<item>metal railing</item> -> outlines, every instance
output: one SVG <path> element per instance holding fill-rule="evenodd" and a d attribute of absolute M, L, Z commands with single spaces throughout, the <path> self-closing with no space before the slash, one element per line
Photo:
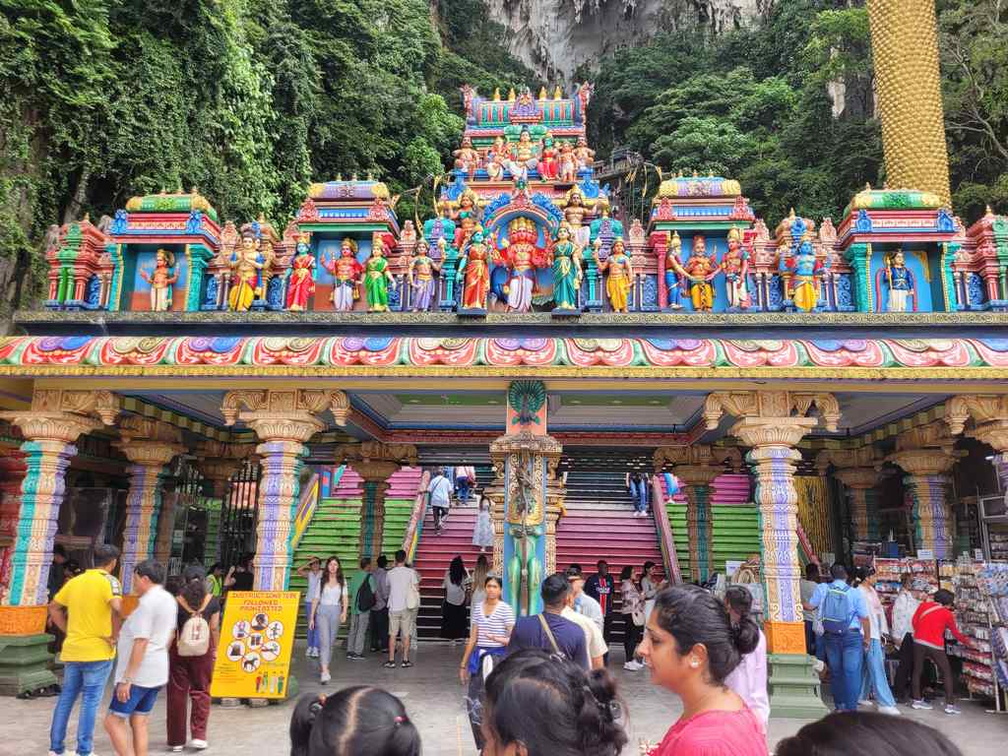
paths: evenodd
<path fill-rule="evenodd" d="M 430 478 L 430 471 L 423 471 L 419 481 L 412 513 L 403 540 L 401 548 L 407 553 L 407 564 L 413 564 L 422 531 L 427 505 L 427 489 Z"/>
<path fill-rule="evenodd" d="M 671 583 L 682 583 L 681 571 L 676 551 L 674 538 L 665 501 L 665 492 L 659 477 L 656 475 L 651 477 L 652 493 L 652 509 L 660 547 L 662 552 L 665 574 Z"/>

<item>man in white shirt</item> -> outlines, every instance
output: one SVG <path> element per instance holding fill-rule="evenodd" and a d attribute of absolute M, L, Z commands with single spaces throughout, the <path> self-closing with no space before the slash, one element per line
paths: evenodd
<path fill-rule="evenodd" d="M 403 645 L 403 657 L 401 667 L 408 668 L 413 666 L 409 658 L 411 635 L 418 609 L 418 602 L 420 578 L 416 571 L 405 565 L 406 552 L 400 549 L 395 555 L 395 567 L 387 572 L 388 593 L 389 633 L 388 661 L 383 666 L 387 668 L 395 668 L 395 652 L 397 635 L 401 634 Z"/>
<path fill-rule="evenodd" d="M 585 633 L 591 668 L 595 669 L 604 667 L 609 648 L 604 639 L 604 616 L 599 603 L 583 592 L 584 580 L 579 565 L 572 565 L 566 572 L 571 589 L 568 600 L 568 608 L 562 612 L 561 616 L 579 624 Z"/>
<path fill-rule="evenodd" d="M 435 475 L 431 480 L 427 489 L 430 502 L 433 509 L 435 532 L 441 533 L 443 520 L 447 516 L 451 504 L 452 484 L 445 474 L 443 468 L 438 468 Z"/>
<path fill-rule="evenodd" d="M 168 648 L 176 630 L 178 606 L 174 598 L 163 588 L 166 568 L 155 560 L 145 560 L 135 566 L 133 580 L 133 589 L 140 598 L 137 608 L 127 618 L 120 632 L 117 648 L 118 657 L 115 672 L 115 685 L 109 711 L 104 724 L 117 756 L 148 756 L 148 717 L 153 707 L 160 689 L 168 682 L 169 674 Z M 126 722 L 128 718 L 132 733 L 132 749 Z"/>

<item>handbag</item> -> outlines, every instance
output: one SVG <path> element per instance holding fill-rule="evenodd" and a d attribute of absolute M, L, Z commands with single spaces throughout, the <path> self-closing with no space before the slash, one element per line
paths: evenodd
<path fill-rule="evenodd" d="M 420 594 L 416 582 L 412 582 L 408 588 L 406 596 L 406 609 L 411 611 L 419 609 L 420 604 Z"/>
<path fill-rule="evenodd" d="M 635 626 L 640 627 L 644 626 L 646 620 L 644 608 L 639 605 L 632 610 L 630 615 L 632 621 Z"/>

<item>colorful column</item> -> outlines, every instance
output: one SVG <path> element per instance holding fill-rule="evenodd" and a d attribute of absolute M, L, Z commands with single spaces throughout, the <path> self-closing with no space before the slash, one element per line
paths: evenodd
<path fill-rule="evenodd" d="M 287 590 L 292 554 L 291 546 L 292 524 L 298 501 L 301 470 L 308 440 L 327 426 L 318 416 L 327 409 L 331 411 L 338 425 L 345 425 L 349 410 L 349 400 L 343 392 L 305 389 L 281 390 L 262 390 L 230 391 L 223 400 L 222 413 L 228 426 L 240 420 L 254 431 L 261 442 L 256 448 L 262 470 L 259 487 L 256 555 L 254 559 L 254 589 L 261 591 Z"/>
<path fill-rule="evenodd" d="M 13 554 L 13 545 L 16 538 L 20 507 L 20 494 L 26 471 L 23 453 L 17 447 L 9 448 L 5 447 L 0 450 L 0 487 L 0 537 L 10 544 L 0 549 L 0 595 L 6 595 L 9 588 L 11 564 L 11 558 Z"/>
<path fill-rule="evenodd" d="M 389 479 L 402 465 L 417 465 L 417 451 L 414 446 L 406 444 L 384 444 L 376 442 L 365 442 L 358 444 L 350 444 L 339 447 L 336 453 L 337 461 L 347 462 L 363 480 L 363 491 L 361 507 L 361 528 L 358 552 L 360 556 L 375 557 L 382 553 L 386 494 L 389 487 Z"/>
<path fill-rule="evenodd" d="M 854 539 L 860 541 L 875 541 L 879 540 L 878 521 L 875 500 L 875 490 L 878 474 L 874 468 L 866 467 L 855 467 L 837 470 L 835 477 L 842 482 L 846 488 L 853 528 Z"/>
<path fill-rule="evenodd" d="M 0 414 L 20 429 L 25 439 L 20 449 L 24 456 L 25 473 L 21 486 L 15 539 L 10 562 L 10 584 L 0 606 L 0 694 L 14 695 L 47 687 L 57 682 L 49 667 L 50 656 L 46 648 L 51 638 L 45 632 L 48 599 L 47 584 L 60 508 L 65 494 L 65 475 L 71 459 L 76 453 L 75 441 L 82 435 L 114 422 L 119 409 L 115 397 L 107 391 L 73 391 L 50 389 L 34 391 L 31 409 Z"/>
<path fill-rule="evenodd" d="M 502 522 L 503 536 L 495 546 L 494 567 L 503 575 L 504 597 L 520 617 L 541 612 L 540 583 L 555 567 L 555 530 L 563 494 L 556 472 L 562 449 L 560 443 L 547 434 L 546 386 L 540 381 L 514 381 L 509 385 L 505 423 L 507 432 L 490 444 L 490 453 L 497 479 L 493 489 L 501 499 L 494 512 Z"/>
<path fill-rule="evenodd" d="M 141 561 L 153 557 L 162 505 L 162 489 L 167 465 L 179 454 L 185 451 L 177 428 L 166 423 L 140 416 L 129 416 L 123 420 L 121 430 L 122 439 L 117 445 L 131 463 L 129 469 L 130 483 L 127 498 L 120 571 L 124 594 L 131 593 L 134 567 Z"/>
<path fill-rule="evenodd" d="M 717 427 L 721 415 L 726 412 L 740 418 L 729 432 L 750 449 L 746 457 L 755 479 L 755 499 L 760 512 L 762 527 L 762 575 L 766 593 L 764 626 L 769 654 L 771 707 L 774 716 L 819 716 L 825 708 L 819 695 L 819 682 L 811 667 L 811 658 L 806 654 L 803 619 L 799 588 L 801 569 L 798 553 L 797 520 L 798 495 L 794 483 L 794 472 L 801 455 L 796 446 L 807 433 L 820 422 L 818 418 L 806 416 L 814 406 L 828 430 L 835 430 L 839 415 L 839 405 L 831 394 L 808 394 L 777 391 L 773 392 L 719 392 L 708 396 L 704 412 L 708 429 Z"/>
<path fill-rule="evenodd" d="M 952 450 L 954 442 L 941 420 L 900 433 L 896 440 L 896 451 L 885 459 L 899 467 L 906 473 L 903 480 L 911 497 L 916 549 L 931 550 L 936 559 L 954 558 L 955 525 L 951 505 L 948 499 L 949 473 L 958 458 L 965 453 Z"/>
<path fill-rule="evenodd" d="M 712 570 L 712 542 L 713 526 L 710 502 L 711 494 L 711 483 L 721 471 L 716 468 L 700 465 L 679 465 L 674 468 L 674 473 L 684 485 L 684 493 L 687 499 L 687 528 L 689 535 L 690 576 L 693 581 L 705 581 Z"/>

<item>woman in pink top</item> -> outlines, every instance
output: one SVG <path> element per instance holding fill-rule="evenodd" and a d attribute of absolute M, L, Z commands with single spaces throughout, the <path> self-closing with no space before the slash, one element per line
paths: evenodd
<path fill-rule="evenodd" d="M 727 611 L 715 597 L 699 587 L 686 585 L 667 588 L 658 594 L 639 652 L 650 669 L 653 682 L 679 695 L 684 705 L 683 714 L 667 733 L 660 745 L 648 752 L 650 756 L 767 756 L 766 740 L 759 722 L 739 695 L 726 686 L 725 679 L 739 664 L 744 649 L 752 650 L 755 644 L 747 626 L 745 633 L 733 630 Z"/>

